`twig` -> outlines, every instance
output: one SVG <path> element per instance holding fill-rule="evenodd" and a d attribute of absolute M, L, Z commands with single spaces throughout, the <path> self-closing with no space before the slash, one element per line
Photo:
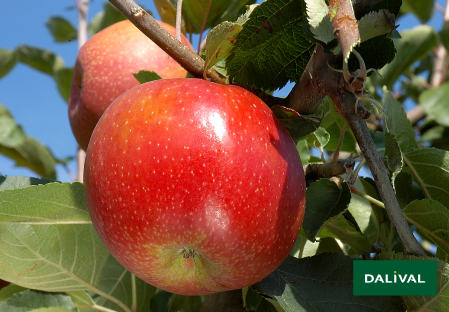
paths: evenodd
<path fill-rule="evenodd" d="M 134 24 L 139 29 L 149 38 L 160 47 L 175 60 L 185 69 L 195 77 L 201 78 L 203 73 L 204 61 L 197 55 L 170 34 L 161 26 L 157 23 L 155 19 L 132 0 L 108 0 L 112 4 Z M 211 81 L 224 84 L 226 79 L 213 69 L 209 69 L 207 72 L 207 76 L 211 79 Z"/>
<path fill-rule="evenodd" d="M 307 184 L 308 184 L 321 178 L 329 178 L 337 176 L 346 173 L 347 168 L 354 166 L 355 162 L 353 159 L 340 159 L 335 163 L 329 162 L 322 164 L 321 163 L 317 164 L 310 164 L 303 166 L 304 171 Z"/>
<path fill-rule="evenodd" d="M 178 40 L 178 41 L 182 42 L 181 39 L 181 33 L 182 15 L 182 4 L 183 0 L 178 0 L 177 2 L 176 21 L 176 37 Z"/>
<path fill-rule="evenodd" d="M 81 48 L 87 40 L 88 27 L 88 23 L 87 18 L 88 12 L 89 0 L 75 0 L 76 5 L 78 9 L 78 48 Z M 86 155 L 83 149 L 79 148 L 76 156 L 78 172 L 76 181 L 83 182 L 84 167 L 85 157 Z"/>

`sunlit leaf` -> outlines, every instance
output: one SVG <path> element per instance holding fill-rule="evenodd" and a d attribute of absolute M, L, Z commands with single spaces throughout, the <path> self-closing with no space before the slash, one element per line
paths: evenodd
<path fill-rule="evenodd" d="M 230 55 L 227 59 L 227 69 L 231 79 L 235 79 L 238 83 L 252 85 L 265 90 L 274 90 L 282 87 L 289 81 L 295 81 L 300 77 L 310 58 L 314 45 L 308 41 L 308 38 L 303 29 L 303 19 L 305 18 L 301 2 L 292 0 L 281 0 L 277 1 L 267 1 L 263 2 L 253 10 L 248 21 L 244 24 L 244 28 L 239 34 Z"/>
<path fill-rule="evenodd" d="M 436 88 L 426 90 L 421 93 L 419 97 L 419 101 L 420 105 L 429 118 L 434 120 L 441 125 L 449 128 L 449 106 L 447 100 L 449 97 L 449 83 L 444 83 Z"/>
<path fill-rule="evenodd" d="M 243 27 L 236 23 L 227 22 L 223 22 L 211 30 L 208 35 L 206 39 L 206 55 L 205 62 L 208 70 L 210 68 L 220 61 L 225 60 L 228 56 L 236 40 L 234 40 Z"/>
<path fill-rule="evenodd" d="M 64 63 L 61 57 L 57 55 L 50 51 L 28 46 L 23 45 L 16 49 L 20 62 L 21 62 L 37 70 L 50 75 L 54 75 L 54 73 L 64 67 Z"/>
<path fill-rule="evenodd" d="M 70 95 L 71 83 L 73 75 L 73 68 L 69 68 L 65 67 L 59 70 L 58 70 L 54 73 L 53 77 L 56 83 L 56 85 L 60 94 L 67 103 Z"/>
<path fill-rule="evenodd" d="M 66 42 L 78 39 L 77 38 L 77 31 L 73 25 L 66 19 L 62 17 L 57 16 L 57 17 L 53 16 L 48 19 L 46 23 L 47 27 L 53 36 L 54 40 L 57 42 Z"/>
<path fill-rule="evenodd" d="M 17 64 L 18 58 L 17 54 L 15 51 L 11 51 L 4 49 L 0 49 L 0 78 L 4 76 L 9 73 L 10 70 Z"/>
<path fill-rule="evenodd" d="M 142 70 L 137 73 L 133 73 L 134 76 L 141 84 L 152 81 L 162 79 L 156 72 L 152 71 L 144 70 Z"/>
<path fill-rule="evenodd" d="M 395 182 L 396 177 L 402 169 L 403 165 L 401 150 L 396 139 L 394 135 L 386 131 L 385 136 L 386 140 L 385 147 L 385 155 L 387 158 L 387 166 L 391 173 L 391 180 L 394 189 L 396 185 Z"/>
<path fill-rule="evenodd" d="M 328 17 L 329 9 L 325 1 L 323 0 L 305 0 L 308 20 L 309 26 L 310 24 L 310 29 L 316 39 L 325 43 L 328 43 L 336 38 L 333 31 L 332 24 Z"/>

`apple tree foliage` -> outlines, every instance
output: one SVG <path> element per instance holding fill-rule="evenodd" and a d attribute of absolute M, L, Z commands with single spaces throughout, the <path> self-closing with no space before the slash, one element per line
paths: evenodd
<path fill-rule="evenodd" d="M 328 0 L 268 0 L 258 5 L 252 0 L 237 1 L 213 0 L 207 15 L 208 0 L 183 0 L 183 32 L 198 34 L 204 25 L 209 32 L 203 57 L 207 68 L 213 68 L 233 82 L 269 92 L 298 81 L 307 65 L 316 45 L 322 45 L 326 53 L 345 56 L 351 70 L 356 70 L 359 64 L 351 49 L 359 51 L 367 67 L 379 70 L 380 75 L 372 74 L 364 86 L 384 109 L 382 115 L 373 109 L 367 122 L 375 146 L 389 172 L 398 203 L 411 229 L 417 234 L 429 258 L 438 260 L 438 293 L 436 297 L 357 297 L 352 295 L 352 260 L 357 259 L 404 259 L 412 261 L 421 258 L 406 254 L 383 204 L 373 178 L 357 176 L 354 161 L 364 166 L 364 159 L 352 131 L 346 127 L 344 118 L 337 113 L 330 98 L 325 97 L 312 114 L 302 116 L 293 110 L 278 106 L 271 107 L 294 138 L 304 166 L 324 169 L 333 161 L 331 156 L 339 147 L 341 155 L 355 159 L 347 167 L 347 172 L 331 178 L 318 175 L 308 181 L 306 214 L 301 232 L 290 255 L 279 268 L 261 282 L 238 292 L 236 303 L 242 311 L 403 311 L 407 310 L 448 311 L 449 304 L 449 80 L 446 76 L 447 64 L 441 69 L 445 75 L 436 83 L 432 83 L 433 67 L 438 60 L 435 51 L 449 49 L 449 21 L 439 31 L 425 24 L 435 13 L 433 0 L 391 0 L 366 1 L 371 8 L 362 14 L 355 12 L 360 37 L 348 46 L 339 43 L 333 31 Z M 35 172 L 40 178 L 0 176 L 0 278 L 12 283 L 0 291 L 0 311 L 199 311 L 208 304 L 208 296 L 185 297 L 159 290 L 133 276 L 111 256 L 98 237 L 91 223 L 84 199 L 82 183 L 57 183 L 55 166 L 71 160 L 56 158 L 48 148 L 24 132 L 5 107 L 0 105 L 0 153 Z M 62 97 L 68 99 L 72 71 L 58 55 L 41 47 L 22 45 L 13 51 L 0 49 L 0 77 L 5 76 L 19 62 L 52 77 Z M 63 17 L 50 17 L 46 25 L 55 41 L 62 42 L 77 39 L 76 27 Z M 104 10 L 90 21 L 89 30 L 91 35 L 125 17 L 110 4 L 104 4 Z M 162 20 L 175 24 L 176 0 L 153 0 Z M 422 24 L 399 33 L 395 29 L 394 19 L 406 14 L 413 14 Z M 424 111 L 426 117 L 419 123 L 411 121 L 404 108 L 404 103 L 414 103 Z M 155 75 L 141 72 L 137 77 L 140 82 L 154 79 Z"/>

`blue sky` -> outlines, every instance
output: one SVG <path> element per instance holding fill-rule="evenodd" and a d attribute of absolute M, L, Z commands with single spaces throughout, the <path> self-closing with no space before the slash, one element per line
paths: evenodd
<path fill-rule="evenodd" d="M 68 120 L 67 105 L 59 94 L 51 77 L 40 73 L 22 64 L 18 64 L 11 72 L 0 80 L 0 103 L 7 107 L 14 117 L 17 123 L 23 126 L 26 133 L 34 137 L 49 147 L 57 158 L 73 157 L 77 150 L 77 144 L 71 132 Z M 77 12 L 72 0 L 16 0 L 12 1 L 3 1 L 0 13 L 0 48 L 12 50 L 21 45 L 27 45 L 47 49 L 59 55 L 64 59 L 66 66 L 73 66 L 77 52 L 77 42 L 63 43 L 55 43 L 45 24 L 50 16 L 62 16 L 71 21 L 73 25 L 77 25 Z M 14 161 L 0 155 L 0 175 L 11 175 L 36 176 L 36 174 L 26 168 L 16 167 Z M 409 28 L 420 23 L 413 16 L 408 15 L 398 21 L 401 25 L 399 31 Z M 89 7 L 89 20 L 102 10 L 102 6 L 105 1 L 92 0 Z M 58 181 L 72 181 L 62 166 L 57 166 Z M 442 27 L 442 16 L 440 12 L 435 12 L 434 17 L 430 23 L 438 29 Z M 141 0 L 140 3 L 153 12 L 157 16 L 157 12 L 151 0 Z M 70 170 L 76 173 L 76 164 L 73 160 L 69 165 Z M 439 4 L 444 5 L 444 0 L 438 0 Z M 286 91 L 280 94 L 285 95 Z"/>

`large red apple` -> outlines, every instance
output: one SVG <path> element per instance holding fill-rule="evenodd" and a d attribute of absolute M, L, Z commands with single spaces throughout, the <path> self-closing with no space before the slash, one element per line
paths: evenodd
<path fill-rule="evenodd" d="M 140 84 L 133 75 L 141 70 L 147 70 L 156 72 L 163 78 L 179 78 L 186 77 L 187 72 L 129 21 L 127 20 L 112 25 L 101 31 L 88 40 L 81 48 L 78 54 L 74 69 L 69 102 L 69 118 L 72 130 L 79 146 L 86 151 L 90 137 L 95 126 L 104 111 L 116 97 L 131 88 Z M 170 34 L 175 35 L 175 28 L 168 24 L 159 22 Z M 187 38 L 182 34 L 182 42 L 191 49 L 193 49 Z"/>
<path fill-rule="evenodd" d="M 303 218 L 305 203 L 305 182 L 301 162 L 293 140 L 271 111 L 258 97 L 238 86 L 221 85 L 197 79 L 167 79 L 147 83 L 134 88 L 117 98 L 105 112 L 94 131 L 88 148 L 85 169 L 85 197 L 93 223 L 100 237 L 114 257 L 125 267 L 146 282 L 170 292 L 187 295 L 204 294 L 242 288 L 260 281 L 277 268 L 289 253 L 297 237 Z"/>

